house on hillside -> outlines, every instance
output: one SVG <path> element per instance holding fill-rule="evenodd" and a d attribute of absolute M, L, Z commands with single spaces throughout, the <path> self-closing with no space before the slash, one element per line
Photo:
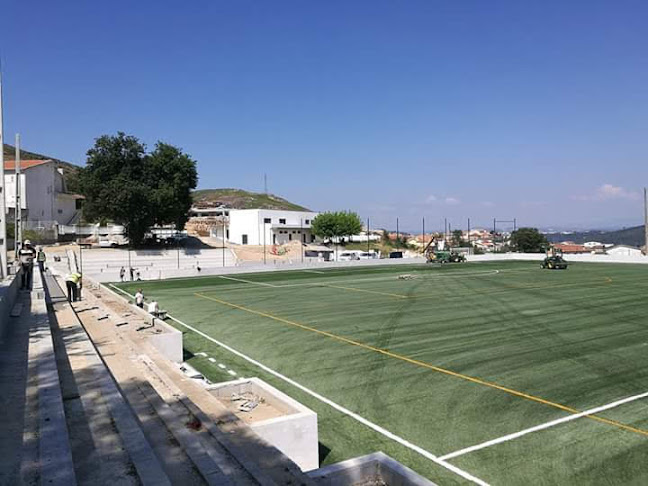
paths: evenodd
<path fill-rule="evenodd" d="M 62 168 L 59 168 L 57 162 L 50 160 L 22 160 L 20 164 L 21 171 L 19 184 L 21 199 L 21 206 L 20 211 L 23 221 L 34 224 L 30 226 L 62 224 L 66 225 L 75 223 L 80 213 L 81 205 L 84 197 L 67 191 Z M 9 214 L 9 221 L 15 219 L 16 203 L 16 166 L 15 161 L 9 160 L 4 162 L 5 178 L 6 204 Z"/>

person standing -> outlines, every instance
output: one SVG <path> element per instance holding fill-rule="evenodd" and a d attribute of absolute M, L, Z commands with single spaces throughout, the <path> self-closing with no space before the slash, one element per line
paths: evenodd
<path fill-rule="evenodd" d="M 143 289 L 138 289 L 137 293 L 135 295 L 135 303 L 139 308 L 143 308 L 144 300 L 144 296 L 142 290 Z"/>
<path fill-rule="evenodd" d="M 134 279 L 134 269 L 133 267 L 129 267 L 130 277 L 130 281 L 133 281 Z"/>
<path fill-rule="evenodd" d="M 79 284 L 81 280 L 82 276 L 81 274 L 76 272 L 72 272 L 66 276 L 65 280 L 68 293 L 68 302 L 74 302 L 78 300 L 78 292 Z"/>
<path fill-rule="evenodd" d="M 21 267 L 21 289 L 30 289 L 32 280 L 33 263 L 36 253 L 29 240 L 25 240 L 20 250 L 18 255 Z"/>
<path fill-rule="evenodd" d="M 124 282 L 125 272 L 126 274 L 125 268 L 122 266 L 119 273 L 121 283 L 122 282 Z"/>
<path fill-rule="evenodd" d="M 42 247 L 39 247 L 38 252 L 36 258 L 37 261 L 41 272 L 44 272 L 45 270 L 46 255 Z"/>

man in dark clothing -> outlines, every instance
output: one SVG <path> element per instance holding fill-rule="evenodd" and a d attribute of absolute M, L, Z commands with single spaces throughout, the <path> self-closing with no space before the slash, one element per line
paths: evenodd
<path fill-rule="evenodd" d="M 18 256 L 21 268 L 21 289 L 30 289 L 32 280 L 33 263 L 36 253 L 29 240 L 25 240 L 21 248 L 18 253 Z"/>

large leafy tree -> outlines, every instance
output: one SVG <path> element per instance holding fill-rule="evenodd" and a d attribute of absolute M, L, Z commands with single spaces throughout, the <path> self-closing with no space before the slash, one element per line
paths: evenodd
<path fill-rule="evenodd" d="M 511 247 L 516 251 L 526 253 L 539 253 L 545 251 L 548 245 L 546 237 L 535 228 L 524 227 L 518 229 L 511 234 L 510 243 Z"/>
<path fill-rule="evenodd" d="M 146 147 L 136 138 L 120 132 L 115 136 L 105 135 L 96 139 L 95 144 L 87 153 L 87 163 L 78 176 L 81 191 L 85 196 L 84 217 L 88 220 L 110 220 L 124 225 L 131 244 L 137 245 L 141 243 L 148 228 L 155 224 L 176 224 L 176 229 L 182 229 L 186 220 L 186 215 L 191 205 L 191 190 L 196 187 L 197 175 L 194 161 L 175 147 L 160 142 L 151 154 L 146 154 Z"/>
<path fill-rule="evenodd" d="M 317 236 L 324 239 L 330 239 L 346 237 L 362 232 L 362 223 L 357 213 L 340 211 L 338 212 L 326 212 L 318 215 L 313 221 L 311 227 L 311 231 Z"/>

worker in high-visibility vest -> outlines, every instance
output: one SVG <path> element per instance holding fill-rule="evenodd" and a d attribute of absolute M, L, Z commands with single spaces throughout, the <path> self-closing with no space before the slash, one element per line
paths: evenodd
<path fill-rule="evenodd" d="M 82 276 L 81 274 L 76 272 L 72 272 L 66 276 L 65 280 L 68 294 L 68 301 L 73 302 L 78 300 L 79 288 Z"/>

